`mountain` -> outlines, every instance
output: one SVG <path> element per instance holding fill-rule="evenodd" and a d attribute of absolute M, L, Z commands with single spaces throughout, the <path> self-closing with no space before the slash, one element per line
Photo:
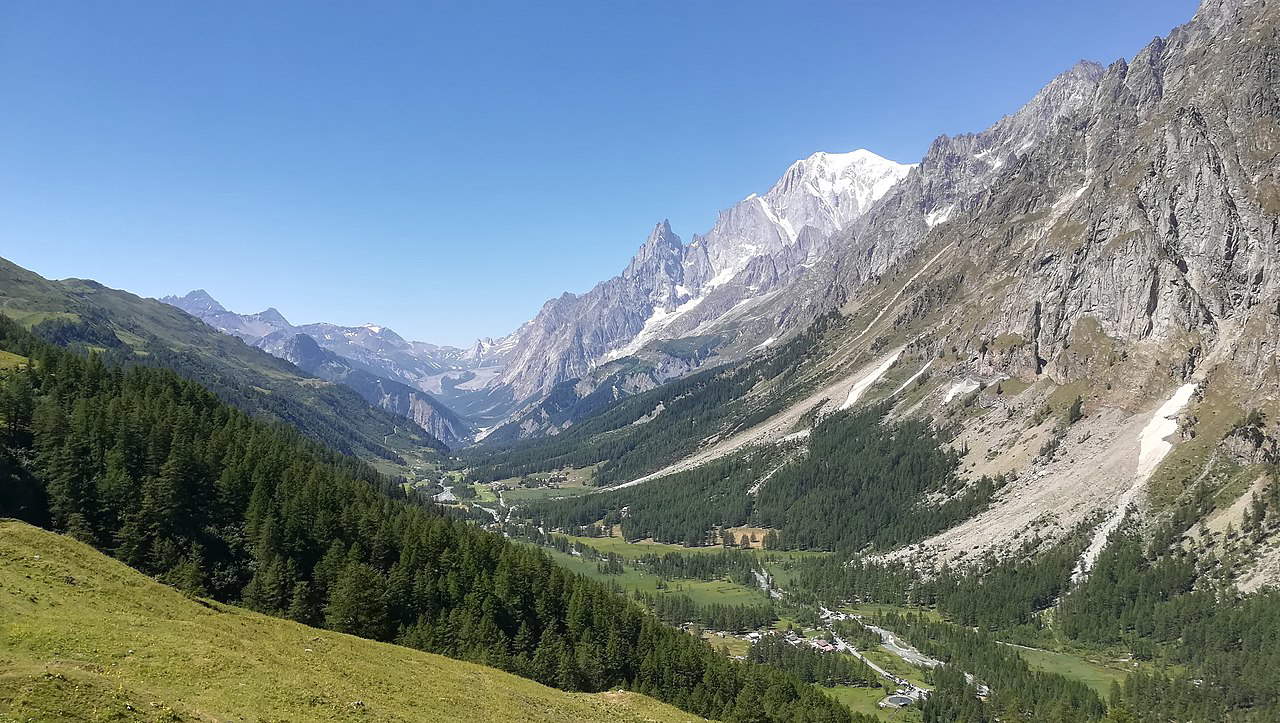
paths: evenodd
<path fill-rule="evenodd" d="M 429 393 L 439 394 L 446 387 L 452 390 L 477 376 L 473 369 L 494 359 L 494 354 L 407 341 L 388 328 L 370 324 L 350 328 L 322 322 L 295 327 L 273 308 L 254 314 L 239 314 L 226 309 L 204 290 L 195 290 L 181 297 L 167 296 L 160 300 L 193 315 L 215 329 L 293 363 L 310 374 L 351 387 L 373 405 L 409 419 L 441 441 L 455 447 L 470 441 L 474 435 L 474 427 Z"/>
<path fill-rule="evenodd" d="M 284 329 L 292 328 L 285 318 L 275 308 L 269 308 L 256 314 L 246 315 L 236 314 L 227 310 L 203 289 L 190 292 L 184 297 L 165 297 L 160 300 L 182 309 L 188 313 L 199 318 L 220 331 L 236 336 L 249 343 L 268 334 Z"/>
<path fill-rule="evenodd" d="M 514 348 L 503 372 L 489 384 L 496 389 L 509 389 L 516 406 L 508 424 L 489 434 L 493 441 L 560 432 L 579 417 L 554 412 L 567 406 L 543 398 L 570 381 L 577 397 L 619 396 L 650 388 L 709 363 L 730 362 L 765 349 L 804 328 L 823 313 L 843 307 L 862 287 L 919 246 L 928 230 L 973 206 L 998 177 L 1091 100 L 1104 69 L 1095 63 L 1082 61 L 1047 84 L 1026 106 L 981 133 L 937 138 L 920 164 L 896 164 L 865 150 L 842 154 L 818 153 L 795 163 L 764 196 L 752 195 L 721 213 L 714 227 L 685 246 L 665 221 L 657 226 L 623 273 L 580 297 L 567 294 L 546 304 L 535 318 L 512 336 Z M 623 373 L 609 362 L 633 356 Z M 698 354 L 670 354 L 671 349 L 698 349 Z"/>
<path fill-rule="evenodd" d="M 624 273 L 579 298 L 568 295 L 547 303 L 537 317 L 517 334 L 516 350 L 495 385 L 509 385 L 515 399 L 532 399 L 493 439 L 521 438 L 560 431 L 575 417 L 558 418 L 540 397 L 570 379 L 579 396 L 599 395 L 603 386 L 614 398 L 653 386 L 707 364 L 732 361 L 763 350 L 809 325 L 820 315 L 843 306 L 859 289 L 917 247 L 928 230 L 976 203 L 997 177 L 1091 99 L 1102 72 L 1101 66 L 1083 61 L 1051 81 L 1027 106 L 981 133 L 937 139 L 919 164 L 897 164 L 864 150 L 843 154 L 818 153 L 794 164 L 763 197 L 754 194 L 722 213 L 712 230 L 685 246 L 665 222 L 656 228 Z M 607 362 L 634 355 L 629 373 L 620 376 Z M 668 350 L 692 348 L 698 354 L 673 355 Z"/>
<path fill-rule="evenodd" d="M 0 612 L 7 623 L 0 644 L 7 671 L 0 681 L 0 715 L 17 720 L 152 720 L 309 719 L 357 715 L 368 721 L 438 720 L 541 721 L 549 717 L 569 721 L 685 721 L 702 720 L 646 696 L 621 691 L 592 694 L 563 692 L 493 668 L 325 630 L 186 595 L 109 558 L 81 542 L 15 521 L 0 521 L 0 586 L 24 594 L 0 594 Z M 390 680 L 384 673 L 387 660 L 395 659 L 398 673 Z M 424 711 L 423 698 L 431 699 L 430 713 Z"/>
<path fill-rule="evenodd" d="M 276 356 L 289 361 L 301 369 L 320 378 L 350 387 L 372 405 L 409 419 L 437 439 L 452 447 L 457 447 L 470 441 L 474 431 L 471 425 L 429 394 L 404 384 L 373 374 L 360 367 L 351 360 L 319 345 L 314 337 L 302 332 L 281 331 L 261 340 L 259 346 Z"/>
<path fill-rule="evenodd" d="M 960 454 L 955 479 L 905 502 L 919 519 L 937 519 L 944 502 L 980 492 L 987 501 L 877 552 L 925 566 L 980 564 L 986 554 L 1019 556 L 1086 528 L 1092 535 L 1076 572 L 1085 577 L 1111 534 L 1131 511 L 1170 544 L 1232 556 L 1229 577 L 1248 591 L 1280 580 L 1280 527 L 1257 527 L 1280 488 L 1274 477 L 1280 460 L 1280 369 L 1274 341 L 1280 337 L 1280 208 L 1276 161 L 1280 148 L 1280 17 L 1262 1 L 1206 0 L 1193 20 L 1149 44 L 1130 61 L 1078 64 L 1048 84 L 1027 106 L 979 134 L 938 138 L 925 158 L 827 246 L 825 261 L 779 298 L 809 287 L 826 313 L 803 333 L 735 362 L 602 406 L 593 406 L 553 438 L 519 443 L 519 433 L 503 432 L 500 448 L 470 452 L 476 476 L 501 478 L 569 467 L 594 469 L 595 482 L 620 488 L 576 504 L 593 521 L 619 514 L 637 522 L 653 515 L 707 515 L 674 528 L 695 541 L 722 525 L 778 526 L 808 535 L 814 526 L 840 529 L 845 511 L 872 503 L 845 500 L 843 489 L 814 490 L 827 471 L 804 468 L 809 455 L 834 454 L 837 413 L 883 407 L 887 425 L 928 420 L 947 448 Z M 799 478 L 811 487 L 789 499 L 761 499 L 773 481 Z M 793 301 L 766 300 L 760 306 L 776 310 Z M 705 500 L 735 500 L 708 509 Z M 1242 527 L 1257 531 L 1241 542 Z"/>
<path fill-rule="evenodd" d="M 567 293 L 546 303 L 535 317 L 503 341 L 511 349 L 501 372 L 488 383 L 489 389 L 509 391 L 515 417 L 507 427 L 525 436 L 559 430 L 540 402 L 552 390 L 571 381 L 578 397 L 597 394 L 603 385 L 614 397 L 653 386 L 714 360 L 728 361 L 759 350 L 816 317 L 816 306 L 769 319 L 759 311 L 785 288 L 817 266 L 832 239 L 851 226 L 913 168 L 862 149 L 848 153 L 816 153 L 791 165 L 779 181 L 761 197 L 753 194 L 721 213 L 713 228 L 685 245 L 666 221 L 658 223 L 623 272 L 580 296 Z M 635 359 L 622 368 L 608 364 L 630 356 Z M 671 348 L 662 342 L 678 339 L 687 340 Z M 671 353 L 693 347 L 698 353 Z"/>
<path fill-rule="evenodd" d="M 223 399 L 254 415 L 294 425 L 312 438 L 344 452 L 368 458 L 402 461 L 401 453 L 408 450 L 443 450 L 447 447 L 429 435 L 400 423 L 400 418 L 372 407 L 349 388 L 318 379 L 289 363 L 222 333 L 172 306 L 80 279 L 49 281 L 6 260 L 0 259 L 0 312 L 29 326 L 43 337 L 60 344 L 98 349 L 121 360 L 173 369 L 187 377 L 199 379 Z"/>

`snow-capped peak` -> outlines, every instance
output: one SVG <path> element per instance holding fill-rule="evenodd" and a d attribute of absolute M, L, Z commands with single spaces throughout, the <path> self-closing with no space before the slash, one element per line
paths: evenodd
<path fill-rule="evenodd" d="M 384 329 L 384 327 L 371 323 L 366 323 L 361 325 L 361 328 L 367 329 L 374 334 L 380 334 Z"/>
<path fill-rule="evenodd" d="M 705 236 L 696 238 L 693 247 L 705 247 L 707 268 L 701 269 L 703 290 L 726 284 L 746 267 L 752 258 L 775 253 L 797 241 L 805 227 L 810 227 L 817 238 L 825 238 L 846 228 L 861 216 L 896 183 L 906 176 L 914 166 L 893 161 L 865 149 L 845 153 L 818 152 L 793 163 L 768 192 L 762 195 L 752 194 L 721 214 L 715 227 Z"/>
<path fill-rule="evenodd" d="M 897 163 L 865 149 L 860 149 L 845 153 L 816 152 L 807 158 L 795 162 L 768 195 L 772 196 L 802 190 L 829 203 L 839 200 L 854 201 L 847 210 L 852 212 L 849 218 L 840 218 L 838 226 L 843 226 L 855 216 L 860 215 L 910 171 L 913 165 Z"/>

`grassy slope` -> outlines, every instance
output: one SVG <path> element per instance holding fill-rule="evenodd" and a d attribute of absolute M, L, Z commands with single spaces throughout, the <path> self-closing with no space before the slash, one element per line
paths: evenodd
<path fill-rule="evenodd" d="M 1088 685 L 1105 700 L 1110 695 L 1110 687 L 1113 682 L 1123 683 L 1126 672 L 1113 668 L 1105 667 L 1075 655 L 1022 647 L 1018 646 L 1017 651 L 1033 669 L 1062 675 L 1068 678 L 1078 680 Z"/>
<path fill-rule="evenodd" d="M 482 666 L 309 627 L 230 606 L 190 599 L 75 541 L 14 521 L 0 521 L 0 720 L 296 720 L 431 721 L 482 720 L 521 721 L 680 721 L 697 719 L 647 697 L 630 693 L 570 694 Z"/>

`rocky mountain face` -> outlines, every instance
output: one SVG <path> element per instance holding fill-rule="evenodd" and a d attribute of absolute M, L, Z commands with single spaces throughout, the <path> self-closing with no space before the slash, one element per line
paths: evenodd
<path fill-rule="evenodd" d="M 848 227 L 826 239 L 803 231 L 782 252 L 750 260 L 737 275 L 746 285 L 783 282 L 752 311 L 782 330 L 799 299 L 843 313 L 799 359 L 757 373 L 744 395 L 705 406 L 737 404 L 745 411 L 704 429 L 694 451 L 676 460 L 655 460 L 628 486 L 763 446 L 767 455 L 793 454 L 816 417 L 860 404 L 885 403 L 894 417 L 927 417 L 960 454 L 965 478 L 997 477 L 1003 483 L 988 509 L 923 543 L 893 553 L 928 565 L 1029 548 L 1101 520 L 1077 570 L 1083 576 L 1108 533 L 1132 510 L 1150 526 L 1175 525 L 1173 539 L 1234 561 L 1230 572 L 1245 590 L 1280 582 L 1280 535 L 1239 536 L 1252 494 L 1265 495 L 1280 463 L 1280 197 L 1280 11 L 1265 0 L 1204 0 L 1194 20 L 1144 47 L 1131 61 L 1079 64 L 1049 84 L 1027 107 L 978 134 L 936 140 L 926 157 Z M 570 397 L 563 385 L 507 428 L 493 431 L 502 439 L 565 430 L 578 403 L 590 410 L 603 395 L 626 392 L 619 380 L 659 349 L 699 337 L 662 338 L 688 315 L 716 300 L 713 291 L 633 355 L 595 366 L 596 387 Z M 636 421 L 599 415 L 568 434 L 621 435 Z M 728 367 L 722 378 L 770 360 L 785 353 L 762 349 L 758 358 Z M 675 255 L 661 228 L 648 259 Z M 665 411 L 646 408 L 644 422 L 660 425 Z M 725 359 L 722 345 L 706 358 Z M 823 261 L 802 272 L 808 257 Z"/>
<path fill-rule="evenodd" d="M 1013 481 L 991 509 L 916 550 L 932 558 L 1052 536 L 1098 515 L 1115 524 L 1132 503 L 1154 525 L 1204 491 L 1220 497 L 1201 529 L 1187 529 L 1184 544 L 1245 555 L 1241 578 L 1253 585 L 1280 579 L 1280 540 L 1237 542 L 1224 529 L 1239 528 L 1250 493 L 1262 489 L 1275 466 L 1278 435 L 1271 421 L 1280 411 L 1280 182 L 1280 11 L 1264 0 L 1205 0 L 1192 21 L 1105 69 L 1080 66 L 1038 141 L 1004 161 L 986 188 L 966 196 L 945 221 L 913 227 L 878 217 L 892 204 L 928 214 L 937 209 L 924 174 L 937 166 L 927 159 L 861 223 L 842 271 L 848 312 L 861 322 L 841 353 L 865 360 L 893 354 L 879 398 L 913 378 L 895 413 L 927 414 L 955 433 L 971 474 L 1007 474 Z M 986 147 L 974 141 L 948 151 L 944 165 L 968 164 Z M 1083 416 L 1067 413 L 1076 398 Z"/>
<path fill-rule="evenodd" d="M 536 400 L 513 415 L 512 424 L 524 436 L 554 432 L 573 422 L 573 414 L 557 422 L 540 399 L 571 379 L 580 399 L 598 396 L 602 384 L 615 396 L 651 387 L 712 361 L 720 363 L 758 353 L 810 324 L 819 315 L 841 307 L 892 265 L 916 252 L 930 229 L 972 211 L 999 177 L 1091 102 L 1105 69 L 1084 60 L 1048 83 L 1026 106 L 980 133 L 938 138 L 918 165 L 897 164 L 864 150 L 843 154 L 818 153 L 794 164 L 763 197 L 753 194 L 721 214 L 713 229 L 685 246 L 665 222 L 656 227 L 624 272 L 580 297 L 569 295 L 548 302 L 536 318 L 514 335 L 514 350 L 504 371 L 489 384 L 510 387 L 516 400 Z M 628 357 L 639 360 L 623 373 L 610 363 Z M 694 348 L 698 353 L 672 354 Z"/>
<path fill-rule="evenodd" d="M 256 340 L 271 333 L 292 328 L 285 318 L 274 308 L 269 308 L 259 313 L 243 315 L 229 311 L 203 289 L 191 291 L 183 297 L 167 296 L 160 301 L 177 307 L 198 318 L 222 332 L 236 336 L 251 344 Z"/>
<path fill-rule="evenodd" d="M 274 307 L 255 314 L 239 314 L 229 311 L 203 290 L 195 290 L 182 297 L 167 296 L 160 300 L 191 314 L 223 333 L 233 335 L 318 377 L 350 386 L 372 404 L 410 419 L 444 443 L 454 447 L 470 442 L 475 427 L 432 396 L 473 379 L 481 364 L 490 363 L 501 352 L 466 350 L 407 341 L 390 329 L 371 324 L 353 328 L 324 323 L 293 326 Z"/>
<path fill-rule="evenodd" d="M 1280 149 L 1280 64 L 1277 60 L 1277 13 L 1261 1 L 1206 0 L 1194 21 L 1153 42 L 1130 62 L 1118 61 L 1101 72 L 1088 71 L 1095 91 L 1051 129 L 1050 135 L 1008 165 L 998 182 L 969 202 L 956 222 L 923 237 L 931 249 L 941 246 L 952 268 L 985 269 L 985 277 L 968 279 L 961 292 L 973 293 L 970 283 L 990 292 L 984 312 L 969 319 L 970 347 L 976 349 L 982 339 L 1018 337 L 1020 342 L 998 355 L 987 353 L 986 366 L 1065 380 L 1115 362 L 1097 348 L 1087 352 L 1072 341 L 1085 327 L 1107 339 L 1106 345 L 1158 358 L 1169 382 L 1186 380 L 1206 366 L 1228 362 L 1250 386 L 1273 382 L 1279 289 L 1276 215 L 1280 212 L 1276 159 Z"/>
<path fill-rule="evenodd" d="M 829 299 L 842 299 L 846 332 L 824 343 L 799 403 L 748 430 L 716 430 L 691 464 L 790 435 L 806 413 L 884 401 L 898 417 L 929 417 L 964 455 L 962 468 L 972 481 L 986 474 L 1007 481 L 988 510 L 901 554 L 929 564 L 1058 539 L 1078 525 L 1098 521 L 1092 551 L 1131 509 L 1151 525 L 1176 524 L 1181 543 L 1242 560 L 1233 574 L 1247 589 L 1280 580 L 1280 538 L 1236 539 L 1249 499 L 1274 481 L 1280 440 L 1275 424 L 1280 405 L 1280 11 L 1265 0 L 1205 0 L 1194 19 L 1125 60 L 1103 67 L 1084 62 L 1054 81 L 1027 107 L 978 135 L 936 141 L 927 157 L 855 224 L 830 266 Z M 1202 515 L 1203 527 L 1185 517 L 1187 509 Z M 1091 562 L 1085 552 L 1078 571 L 1085 575 Z"/>
<path fill-rule="evenodd" d="M 359 367 L 350 359 L 323 347 L 309 334 L 299 332 L 287 337 L 273 340 L 270 345 L 262 347 L 274 355 L 291 362 L 303 370 L 320 378 L 342 384 L 353 389 L 369 403 L 410 420 L 439 440 L 452 447 L 462 446 L 471 440 L 475 429 L 444 404 L 422 391 L 401 383 L 379 376 Z"/>
<path fill-rule="evenodd" d="M 860 150 L 845 154 L 817 153 L 792 165 L 774 187 L 761 196 L 753 194 L 721 213 L 714 228 L 685 245 L 665 220 L 657 225 L 623 272 L 580 296 L 567 294 L 547 302 L 533 319 L 504 341 L 511 350 L 504 369 L 488 385 L 508 389 L 513 400 L 534 403 L 515 416 L 527 435 L 551 429 L 527 421 L 529 411 L 538 416 L 540 400 L 564 382 L 574 381 L 579 399 L 594 394 L 605 379 L 617 395 L 628 389 L 647 388 L 699 366 L 712 358 L 732 358 L 776 342 L 777 330 L 762 335 L 763 326 L 739 328 L 755 306 L 771 298 L 827 254 L 831 239 L 864 215 L 912 167 Z M 636 355 L 642 361 L 623 374 L 611 362 Z M 813 319 L 816 308 L 806 315 L 795 315 L 796 324 Z"/>

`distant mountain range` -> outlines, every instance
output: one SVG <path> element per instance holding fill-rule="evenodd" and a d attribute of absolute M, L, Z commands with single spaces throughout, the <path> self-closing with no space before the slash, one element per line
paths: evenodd
<path fill-rule="evenodd" d="M 430 394 L 471 381 L 497 354 L 479 342 L 469 350 L 406 341 L 390 329 L 370 324 L 356 327 L 345 327 L 324 323 L 295 326 L 273 307 L 254 314 L 239 314 L 229 311 L 204 290 L 195 290 L 181 297 L 169 296 L 160 300 L 193 315 L 215 329 L 286 360 L 317 377 L 349 386 L 372 404 L 409 419 L 444 443 L 454 447 L 471 441 L 475 427 Z"/>
<path fill-rule="evenodd" d="M 403 452 L 446 451 L 446 445 L 416 425 L 402 423 L 401 417 L 370 405 L 350 387 L 324 380 L 287 361 L 218 331 L 172 306 L 83 279 L 49 280 L 0 258 L 0 311 L 54 343 L 91 349 L 119 362 L 164 367 L 201 383 L 224 400 L 256 416 L 293 425 L 304 434 L 339 451 L 369 459 L 403 462 Z"/>
<path fill-rule="evenodd" d="M 382 326 L 343 327 L 324 323 L 293 326 L 272 308 L 249 316 L 231 313 L 202 291 L 167 300 L 221 330 L 285 358 L 300 358 L 294 336 L 304 334 L 345 361 L 312 367 L 327 378 L 349 378 L 368 400 L 383 399 L 387 409 L 418 410 L 416 421 L 454 445 L 478 439 L 494 442 L 557 434 L 622 397 L 653 388 L 698 369 L 762 354 L 798 333 L 824 313 L 862 309 L 885 275 L 917 260 L 942 230 L 1008 234 L 992 224 L 991 204 L 1008 194 L 1010 180 L 1036 170 L 1046 175 L 1022 184 L 1030 208 L 1073 167 L 1088 169 L 1070 198 L 1059 199 L 1042 213 L 1056 221 L 1099 188 L 1094 181 L 1105 171 L 1094 156 L 1041 158 L 1061 151 L 1098 154 L 1100 146 L 1072 147 L 1068 140 L 1102 122 L 1094 119 L 1109 93 L 1128 92 L 1135 98 L 1117 112 L 1147 112 L 1166 87 L 1139 81 L 1168 71 L 1149 64 L 1168 49 L 1158 43 L 1120 71 L 1083 60 L 1052 80 L 1022 108 L 978 133 L 938 137 L 918 164 L 897 163 L 865 150 L 842 153 L 816 153 L 792 164 L 772 187 L 721 212 L 713 228 L 685 244 L 666 221 L 657 224 L 624 270 L 581 295 L 567 293 L 546 302 L 534 317 L 507 336 L 461 349 L 407 341 Z M 1055 308 L 1029 270 L 1017 280 L 1027 296 L 1007 309 L 1022 338 L 1063 326 L 1072 310 Z M 1045 341 L 1031 352 L 1043 369 L 1063 341 Z M 417 400 L 403 390 L 386 393 L 392 382 L 431 396 Z M 381 386 L 337 367 L 365 372 L 388 382 Z M 1057 248 L 1044 258 L 1059 258 L 1065 251 Z"/>

